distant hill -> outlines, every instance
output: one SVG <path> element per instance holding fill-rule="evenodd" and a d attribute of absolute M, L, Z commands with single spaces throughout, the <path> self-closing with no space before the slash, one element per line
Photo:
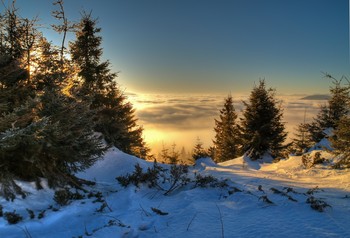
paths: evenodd
<path fill-rule="evenodd" d="M 301 98 L 301 100 L 328 100 L 330 97 L 330 95 L 323 95 L 320 94 L 316 95 L 311 95 Z"/>

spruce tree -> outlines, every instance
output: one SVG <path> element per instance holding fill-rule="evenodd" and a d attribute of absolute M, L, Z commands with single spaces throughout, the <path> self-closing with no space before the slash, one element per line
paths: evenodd
<path fill-rule="evenodd" d="M 340 157 L 339 161 L 335 164 L 334 168 L 350 168 L 350 149 L 349 151 L 350 145 L 350 118 L 347 114 L 347 116 L 343 116 L 339 121 L 338 127 L 337 128 L 334 132 L 335 137 L 331 138 L 332 145 L 334 149 L 334 153 Z"/>
<path fill-rule="evenodd" d="M 2 43 L 2 50 L 0 58 L 0 165 L 2 172 L 0 176 L 1 189 L 0 194 L 11 200 L 19 193 L 25 195 L 16 184 L 15 179 L 35 181 L 40 189 L 40 185 L 38 181 L 42 178 L 47 178 L 50 186 L 63 186 L 69 184 L 76 187 L 80 187 L 80 181 L 73 174 L 85 169 L 92 165 L 104 150 L 100 139 L 95 136 L 93 129 L 93 112 L 86 103 L 82 103 L 67 95 L 63 94 L 62 82 L 69 81 L 70 74 L 61 68 L 69 68 L 61 64 L 57 65 L 55 59 L 56 55 L 51 51 L 38 61 L 38 67 L 35 73 L 29 78 L 26 55 L 20 52 L 28 49 L 20 47 L 14 51 L 14 44 L 7 41 L 13 37 L 7 37 L 10 33 L 21 38 L 23 33 L 15 27 L 7 32 Z M 11 28 L 11 21 L 7 21 L 0 25 L 7 29 Z M 20 20 L 16 16 L 10 16 L 14 19 Z M 34 49 L 39 53 L 45 51 Z"/>
<path fill-rule="evenodd" d="M 319 112 L 312 122 L 308 124 L 308 129 L 314 143 L 318 143 L 321 140 L 326 136 L 324 132 L 326 128 L 327 129 L 337 129 L 337 127 L 341 118 L 349 113 L 349 108 L 348 104 L 349 98 L 349 87 L 345 86 L 342 86 L 342 79 L 338 80 L 333 77 L 333 76 L 326 74 L 326 78 L 332 79 L 333 87 L 330 87 L 330 92 L 331 96 L 326 105 L 322 105 Z"/>
<path fill-rule="evenodd" d="M 192 155 L 193 160 L 195 160 L 195 161 L 201 158 L 204 158 L 209 157 L 208 151 L 207 153 L 203 147 L 203 144 L 198 137 L 197 140 L 193 150 Z"/>
<path fill-rule="evenodd" d="M 350 144 L 350 118 L 349 114 L 350 110 L 350 84 L 349 80 L 345 77 L 341 78 L 347 80 L 347 85 L 340 86 L 341 80 L 337 81 L 333 77 L 329 76 L 336 82 L 336 86 L 333 90 L 332 97 L 328 105 L 334 104 L 333 108 L 337 108 L 338 114 L 332 113 L 335 123 L 336 124 L 332 126 L 335 128 L 334 133 L 330 140 L 334 149 L 334 153 L 340 157 L 339 161 L 335 164 L 335 168 L 350 168 L 350 150 L 349 152 Z M 335 104 L 339 106 L 335 106 Z"/>
<path fill-rule="evenodd" d="M 221 162 L 236 158 L 241 155 L 241 136 L 238 125 L 236 123 L 237 115 L 234 108 L 232 96 L 230 94 L 225 100 L 224 106 L 220 111 L 219 119 L 215 119 L 215 126 L 214 130 L 216 134 L 213 142 L 215 149 L 215 156 L 214 160 L 217 162 Z"/>
<path fill-rule="evenodd" d="M 137 120 L 134 115 L 135 111 L 130 103 L 126 101 L 126 98 L 116 84 L 115 79 L 117 75 L 110 71 L 110 65 L 109 61 L 102 61 L 101 58 L 103 51 L 101 47 L 102 38 L 97 34 L 102 30 L 96 26 L 97 22 L 88 14 L 84 13 L 78 28 L 75 41 L 70 43 L 70 48 L 73 62 L 77 65 L 79 70 L 78 74 L 82 81 L 80 92 L 80 97 L 84 100 L 91 100 L 91 109 L 97 111 L 97 113 L 95 130 L 103 134 L 107 142 L 128 153 L 144 158 L 148 155 L 149 150 L 144 143 L 142 136 L 143 129 L 137 125 Z"/>
<path fill-rule="evenodd" d="M 313 143 L 311 134 L 309 130 L 309 124 L 305 123 L 300 123 L 296 129 L 296 131 L 294 135 L 295 136 L 292 141 L 292 143 L 291 152 L 296 154 L 297 155 L 301 155 L 306 152 L 311 147 Z"/>
<path fill-rule="evenodd" d="M 241 120 L 242 124 L 241 126 L 244 143 L 244 150 L 247 156 L 254 160 L 260 159 L 266 153 L 270 154 L 273 157 L 281 156 L 281 151 L 287 147 L 284 143 L 286 139 L 287 135 L 284 124 L 282 121 L 283 115 L 283 111 L 278 100 L 275 98 L 275 90 L 271 89 L 266 89 L 265 82 L 264 80 L 260 80 L 259 85 L 254 87 L 250 95 L 248 102 L 243 101 L 245 108 L 243 112 L 243 117 Z"/>

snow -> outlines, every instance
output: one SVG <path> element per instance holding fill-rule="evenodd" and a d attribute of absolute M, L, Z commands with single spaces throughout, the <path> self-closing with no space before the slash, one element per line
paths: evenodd
<path fill-rule="evenodd" d="M 60 206 L 53 201 L 54 191 L 49 188 L 43 179 L 42 184 L 44 189 L 36 191 L 33 183 L 18 182 L 29 194 L 26 199 L 18 198 L 11 202 L 0 199 L 4 212 L 15 211 L 23 216 L 23 221 L 10 226 L 4 218 L 0 216 L 0 237 L 12 238 L 27 237 L 60 237 L 119 237 L 123 238 L 140 237 L 202 237 L 329 237 L 350 237 L 350 170 L 331 170 L 325 165 L 318 165 L 313 168 L 305 169 L 301 161 L 301 156 L 292 156 L 277 163 L 262 161 L 252 161 L 248 158 L 242 157 L 216 165 L 210 158 L 199 159 L 195 165 L 189 168 L 189 177 L 193 179 L 196 174 L 215 176 L 220 181 L 226 181 L 228 187 L 195 188 L 190 184 L 181 188 L 166 196 L 162 192 L 144 185 L 123 187 L 119 185 L 115 177 L 132 173 L 137 162 L 144 170 L 154 164 L 126 154 L 112 147 L 105 156 L 89 169 L 76 175 L 82 178 L 95 181 L 97 185 L 87 188 L 94 193 L 101 192 L 107 206 L 99 212 L 103 203 L 96 201 L 96 197 L 86 197 L 81 200 L 76 200 L 66 206 Z M 312 196 L 332 205 L 323 212 L 314 211 L 306 201 L 311 196 L 307 191 L 318 186 Z M 35 212 L 36 218 L 31 220 L 28 215 L 27 207 Z M 155 208 L 168 215 L 159 215 L 151 209 Z M 45 209 L 45 216 L 38 220 L 37 215 Z M 321 151 L 323 157 L 331 158 L 331 154 Z M 273 203 L 268 203 L 264 198 L 268 198 Z M 161 165 L 166 169 L 170 165 Z"/>

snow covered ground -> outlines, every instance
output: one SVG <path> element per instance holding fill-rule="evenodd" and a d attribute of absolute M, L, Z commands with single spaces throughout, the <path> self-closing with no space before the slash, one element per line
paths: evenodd
<path fill-rule="evenodd" d="M 200 159 L 195 166 L 190 167 L 189 176 L 193 180 L 195 175 L 211 175 L 227 183 L 226 187 L 219 186 L 206 188 L 196 187 L 191 183 L 165 196 L 161 191 L 145 186 L 124 188 L 114 179 L 118 176 L 132 173 L 137 162 L 145 169 L 153 166 L 153 164 L 125 154 L 115 149 L 110 149 L 103 159 L 83 173 L 78 174 L 79 177 L 95 181 L 96 185 L 88 189 L 95 194 L 101 193 L 103 197 L 85 195 L 83 199 L 74 201 L 66 206 L 60 206 L 53 201 L 54 192 L 43 183 L 44 189 L 36 192 L 32 183 L 18 183 L 30 194 L 24 199 L 20 198 L 11 203 L 0 198 L 4 213 L 14 211 L 23 216 L 23 221 L 10 226 L 4 218 L 0 216 L 0 238 L 30 237 L 34 238 L 45 237 L 147 237 L 211 237 L 350 237 L 350 170 L 332 170 L 320 164 L 311 169 L 304 169 L 300 157 L 295 156 L 277 163 L 257 163 L 241 158 L 217 164 L 209 159 Z M 310 196 L 331 205 L 323 212 L 318 212 L 310 207 Z M 31 220 L 26 209 L 34 210 L 35 218 Z M 43 218 L 38 218 L 39 213 L 43 213 Z M 322 152 L 325 157 L 330 156 L 326 152 Z M 167 164 L 163 168 L 170 168 Z"/>

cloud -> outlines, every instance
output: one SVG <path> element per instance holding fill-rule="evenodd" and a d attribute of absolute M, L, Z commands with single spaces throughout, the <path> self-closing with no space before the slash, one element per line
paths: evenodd
<path fill-rule="evenodd" d="M 198 104 L 194 104 L 193 101 L 185 101 L 184 99 L 183 103 L 169 104 L 170 103 L 145 108 L 137 112 L 137 115 L 140 121 L 144 123 L 153 127 L 161 127 L 166 129 L 170 128 L 177 129 L 191 129 L 207 128 L 213 124 L 213 119 L 218 113 L 218 111 L 215 104 L 204 104 L 198 101 Z"/>
<path fill-rule="evenodd" d="M 223 107 L 225 99 L 228 95 L 167 95 L 140 95 L 134 98 L 133 102 L 137 107 L 136 115 L 139 120 L 139 124 L 144 126 L 146 134 L 148 129 L 150 136 L 157 134 L 157 142 L 162 141 L 167 143 L 171 143 L 175 142 L 180 145 L 192 145 L 197 136 L 202 135 L 209 138 L 200 138 L 206 143 L 206 147 L 210 145 L 214 135 L 213 129 L 215 124 L 214 119 L 219 117 L 219 110 Z M 320 105 L 324 104 L 325 101 L 300 100 L 300 97 L 294 96 L 281 96 L 283 112 L 283 121 L 286 122 L 286 129 L 289 133 L 289 138 L 294 137 L 293 132 L 299 123 L 304 122 L 304 114 L 306 109 L 306 121 L 311 121 L 314 116 L 318 113 Z M 233 96 L 235 109 L 239 117 L 241 117 L 241 113 L 244 108 L 242 101 L 247 99 L 247 96 Z"/>

